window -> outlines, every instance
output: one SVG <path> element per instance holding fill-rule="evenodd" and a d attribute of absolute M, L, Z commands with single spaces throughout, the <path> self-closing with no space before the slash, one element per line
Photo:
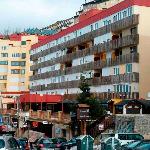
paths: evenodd
<path fill-rule="evenodd" d="M 20 74 L 20 69 L 11 69 L 11 74 Z"/>
<path fill-rule="evenodd" d="M 134 27 L 130 29 L 132 35 L 133 34 L 137 34 L 137 27 Z"/>
<path fill-rule="evenodd" d="M 127 17 L 127 11 L 123 11 L 123 12 L 122 15 L 123 13 L 123 18 Z"/>
<path fill-rule="evenodd" d="M 1 57 L 8 57 L 8 53 L 1 53 Z"/>
<path fill-rule="evenodd" d="M 119 68 L 114 68 L 114 75 L 118 75 L 119 73 Z"/>
<path fill-rule="evenodd" d="M 22 59 L 25 59 L 26 57 L 26 53 L 22 53 L 22 56 L 21 54 Z"/>
<path fill-rule="evenodd" d="M 26 64 L 26 62 L 24 61 L 11 61 L 11 66 L 25 66 Z"/>
<path fill-rule="evenodd" d="M 21 74 L 25 74 L 25 69 L 21 69 Z"/>
<path fill-rule="evenodd" d="M 131 73 L 132 71 L 132 64 L 126 64 L 126 73 Z"/>
<path fill-rule="evenodd" d="M 95 29 L 98 29 L 98 23 L 95 24 Z"/>
<path fill-rule="evenodd" d="M 1 75 L 0 78 L 0 80 L 7 80 L 7 76 L 5 75 Z"/>
<path fill-rule="evenodd" d="M 130 47 L 130 53 L 133 53 L 137 52 L 137 46 L 132 46 L 134 47 Z"/>
<path fill-rule="evenodd" d="M 21 41 L 21 45 L 26 45 L 26 41 Z"/>
<path fill-rule="evenodd" d="M 8 65 L 8 61 L 0 61 L 0 65 Z"/>
<path fill-rule="evenodd" d="M 93 25 L 91 25 L 91 31 L 93 31 Z"/>

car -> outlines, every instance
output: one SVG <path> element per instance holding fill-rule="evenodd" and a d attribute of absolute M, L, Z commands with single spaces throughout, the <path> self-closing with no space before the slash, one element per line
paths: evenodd
<path fill-rule="evenodd" d="M 61 150 L 65 150 L 64 144 L 67 142 L 66 138 L 60 137 L 56 138 L 52 138 L 53 143 L 55 144 L 55 148 L 59 148 Z"/>
<path fill-rule="evenodd" d="M 9 150 L 7 149 L 11 150 L 15 150 L 13 149 L 17 150 L 21 150 L 19 145 L 17 141 L 13 136 L 4 134 L 5 135 L 1 135 L 0 138 L 0 149 L 3 150 Z"/>
<path fill-rule="evenodd" d="M 120 140 L 121 146 L 123 145 L 127 145 L 129 143 L 136 141 L 140 141 L 144 139 L 144 138 L 141 134 L 135 133 L 117 133 L 113 134 L 101 134 L 101 142 L 103 142 L 107 139 L 111 137 L 116 137 L 114 138 Z"/>
<path fill-rule="evenodd" d="M 150 143 L 146 143 L 148 144 L 144 144 L 142 145 L 137 147 L 135 150 L 150 150 Z"/>
<path fill-rule="evenodd" d="M 115 138 L 116 137 L 110 137 L 106 139 L 102 142 L 101 143 L 101 149 L 103 150 L 116 149 L 121 146 L 121 141 L 120 140 Z"/>
<path fill-rule="evenodd" d="M 38 150 L 45 150 L 46 149 L 47 150 L 53 148 L 55 148 L 55 144 L 53 142 L 51 138 L 45 137 L 43 137 L 38 140 L 37 141 L 35 144 L 35 148 Z"/>
<path fill-rule="evenodd" d="M 67 142 L 63 144 L 65 148 L 70 149 L 72 147 L 77 145 L 77 139 L 76 138 L 78 137 L 74 137 Z"/>
<path fill-rule="evenodd" d="M 139 147 L 143 145 L 150 144 L 150 140 L 142 140 L 140 141 L 135 141 L 128 144 L 124 145 L 119 149 L 121 150 L 134 150 Z"/>
<path fill-rule="evenodd" d="M 28 139 L 24 137 L 25 138 L 20 138 L 17 140 L 20 146 L 21 150 L 29 150 L 30 148 L 29 144 Z"/>

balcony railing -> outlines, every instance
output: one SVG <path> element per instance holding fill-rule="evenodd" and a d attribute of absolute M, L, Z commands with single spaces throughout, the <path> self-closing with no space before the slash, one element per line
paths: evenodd
<path fill-rule="evenodd" d="M 121 83 L 121 82 L 128 83 L 135 82 L 139 82 L 139 73 L 128 73 L 126 74 L 114 75 L 102 77 L 94 77 L 93 79 L 89 79 L 88 81 L 89 85 L 94 86 L 103 85 L 107 85 Z M 46 86 L 44 85 L 39 85 L 31 87 L 31 90 L 32 92 L 37 91 L 51 90 L 56 89 L 62 89 L 66 88 L 64 89 L 74 88 L 78 88 L 80 84 L 80 80 L 74 80 L 72 81 L 68 81 L 59 83 L 55 83 L 47 84 Z"/>
<path fill-rule="evenodd" d="M 30 110 L 29 114 L 29 118 L 32 119 L 38 119 L 43 121 L 47 121 L 61 123 L 68 124 L 71 120 L 71 118 L 69 114 L 65 114 L 60 111 L 61 112 L 51 113 L 50 109 L 49 111 L 39 111 L 41 110 L 36 111 Z"/>
<path fill-rule="evenodd" d="M 99 61 L 101 60 L 96 61 L 81 65 L 71 67 L 67 68 L 64 70 L 59 70 L 43 73 L 31 76 L 30 79 L 30 81 L 42 79 L 44 79 L 57 76 L 70 74 L 79 73 L 85 71 L 99 69 L 106 67 L 108 67 L 118 65 L 124 64 L 128 63 L 139 62 L 139 54 L 137 53 L 133 53 L 131 54 L 130 54 L 119 56 L 114 59 L 109 58 L 104 61 Z"/>
<path fill-rule="evenodd" d="M 6 115 L 15 116 L 17 112 L 17 110 L 12 108 L 13 109 L 8 109 L 2 108 L 4 109 L 0 109 L 0 113 L 3 115 Z"/>
<path fill-rule="evenodd" d="M 84 57 L 88 55 L 93 55 L 97 53 L 99 53 L 105 51 L 109 51 L 113 49 L 116 49 L 125 47 L 130 46 L 137 45 L 139 41 L 139 35 L 137 34 L 133 35 L 129 35 L 118 39 L 105 42 L 98 45 L 92 46 L 94 47 L 83 49 L 85 50 L 75 52 L 68 54 L 65 55 L 54 59 L 55 60 L 50 60 L 31 66 L 30 68 L 32 71 L 38 69 L 49 66 L 51 66 L 57 63 L 62 63 L 66 61 L 67 59 L 67 61 L 71 61 L 72 60 L 80 57 Z"/>
<path fill-rule="evenodd" d="M 139 15 L 133 15 L 129 17 L 128 17 L 117 22 L 110 24 L 112 25 L 105 26 L 101 28 L 85 34 L 81 36 L 71 40 L 58 45 L 51 48 L 43 51 L 36 54 L 31 55 L 31 57 L 30 57 L 32 61 L 35 60 L 36 60 L 40 57 L 42 57 L 50 53 L 57 51 L 58 49 L 62 49 L 66 47 L 69 47 L 77 45 L 94 39 L 95 37 L 111 32 L 109 31 L 116 32 L 124 29 L 138 24 L 139 22 Z"/>

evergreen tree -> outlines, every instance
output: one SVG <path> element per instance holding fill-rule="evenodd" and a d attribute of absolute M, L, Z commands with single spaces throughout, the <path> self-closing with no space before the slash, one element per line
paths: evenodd
<path fill-rule="evenodd" d="M 78 99 L 79 103 L 81 103 L 86 104 L 90 106 L 90 119 L 94 120 L 100 118 L 104 113 L 104 111 L 101 105 L 97 99 L 98 98 L 93 97 L 91 93 L 90 92 L 90 87 L 89 87 L 90 85 L 88 83 L 88 79 L 84 79 L 86 78 L 83 76 L 81 76 L 81 80 L 80 85 L 79 87 L 82 92 L 78 95 Z"/>

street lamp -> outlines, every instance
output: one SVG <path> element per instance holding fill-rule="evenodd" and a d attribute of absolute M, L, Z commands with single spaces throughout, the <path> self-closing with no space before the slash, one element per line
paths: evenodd
<path fill-rule="evenodd" d="M 63 103 L 64 97 L 64 93 L 62 91 L 61 95 L 62 105 L 62 118 L 63 120 L 64 112 L 64 107 Z"/>

